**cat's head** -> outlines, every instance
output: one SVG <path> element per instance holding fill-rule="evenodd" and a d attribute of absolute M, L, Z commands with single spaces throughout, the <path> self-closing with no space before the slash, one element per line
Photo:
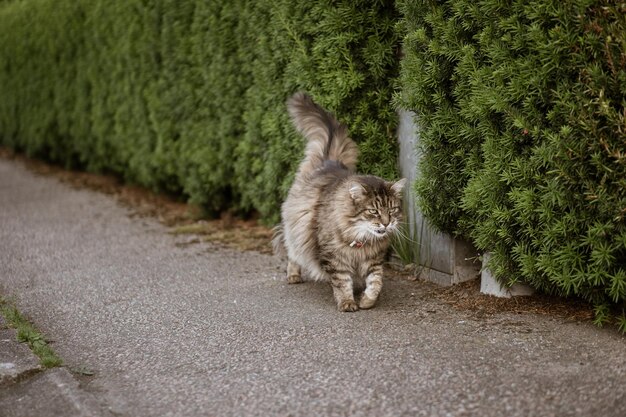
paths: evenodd
<path fill-rule="evenodd" d="M 406 183 L 406 178 L 395 182 L 388 182 L 373 176 L 360 176 L 350 180 L 347 184 L 349 194 L 353 203 L 353 208 L 351 222 L 356 230 L 358 239 L 365 241 L 369 240 L 386 239 L 398 230 L 399 224 L 402 219 L 402 196 L 404 187 Z"/>

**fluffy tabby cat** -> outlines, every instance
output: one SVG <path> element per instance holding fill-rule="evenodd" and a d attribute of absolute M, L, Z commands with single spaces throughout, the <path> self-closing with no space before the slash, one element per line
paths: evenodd
<path fill-rule="evenodd" d="M 348 134 L 347 128 L 305 94 L 297 93 L 286 103 L 295 127 L 308 139 L 304 159 L 301 163 L 294 182 L 282 207 L 282 223 L 277 227 L 274 242 L 275 250 L 286 249 L 288 258 L 287 275 L 288 283 L 300 283 L 303 275 L 314 280 L 329 281 L 339 310 L 348 312 L 374 307 L 382 287 L 383 263 L 392 235 L 396 230 L 401 219 L 402 191 L 406 181 L 388 182 L 374 176 L 356 174 L 357 146 Z M 355 288 L 363 289 L 359 301 L 355 300 Z"/>

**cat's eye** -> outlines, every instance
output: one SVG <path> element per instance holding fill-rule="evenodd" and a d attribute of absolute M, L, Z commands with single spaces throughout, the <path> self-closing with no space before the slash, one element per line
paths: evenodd
<path fill-rule="evenodd" d="M 378 214 L 378 210 L 374 209 L 368 209 L 367 211 L 369 214 L 376 215 Z"/>
<path fill-rule="evenodd" d="M 393 207 L 390 209 L 390 213 L 395 214 L 399 212 L 400 210 L 400 208 L 398 207 Z"/>

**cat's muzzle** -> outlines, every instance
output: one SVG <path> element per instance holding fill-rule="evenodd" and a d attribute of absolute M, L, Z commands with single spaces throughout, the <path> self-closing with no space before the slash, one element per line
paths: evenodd
<path fill-rule="evenodd" d="M 387 228 L 383 227 L 384 228 L 380 228 L 374 229 L 374 231 L 375 235 L 379 237 L 383 237 L 387 234 L 388 230 Z"/>

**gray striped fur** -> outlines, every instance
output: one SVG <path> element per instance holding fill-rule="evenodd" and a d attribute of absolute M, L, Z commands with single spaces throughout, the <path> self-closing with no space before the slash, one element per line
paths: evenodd
<path fill-rule="evenodd" d="M 406 181 L 389 182 L 377 177 L 356 174 L 357 146 L 348 134 L 347 128 L 305 94 L 297 93 L 286 103 L 295 127 L 308 139 L 304 158 L 300 165 L 293 184 L 281 210 L 282 222 L 275 230 L 274 247 L 277 252 L 286 251 L 288 260 L 287 274 L 288 283 L 299 283 L 305 278 L 330 282 L 339 311 L 351 311 L 373 307 L 382 287 L 383 264 L 391 235 L 396 232 L 402 217 L 401 209 L 402 190 Z M 364 288 L 357 302 L 355 298 L 355 290 Z"/>

